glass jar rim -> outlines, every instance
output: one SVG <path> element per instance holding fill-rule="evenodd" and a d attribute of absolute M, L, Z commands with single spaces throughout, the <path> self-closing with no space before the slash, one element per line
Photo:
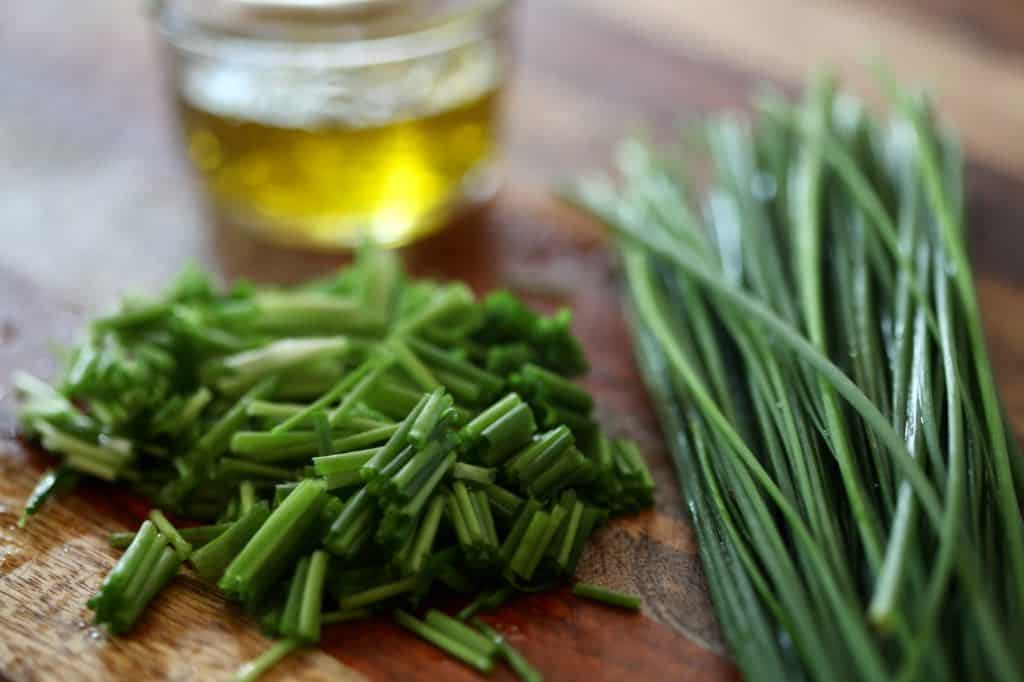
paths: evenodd
<path fill-rule="evenodd" d="M 278 65 L 284 52 L 290 65 L 300 66 L 350 68 L 415 59 L 450 51 L 484 38 L 497 30 L 515 0 L 479 0 L 427 2 L 423 0 L 155 0 L 152 13 L 161 36 L 177 50 L 203 57 L 218 58 L 230 54 L 231 59 L 257 65 L 261 62 Z M 422 11 L 432 7 L 439 12 Z"/>

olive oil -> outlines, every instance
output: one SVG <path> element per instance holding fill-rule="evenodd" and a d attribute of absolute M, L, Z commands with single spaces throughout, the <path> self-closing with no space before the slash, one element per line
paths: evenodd
<path fill-rule="evenodd" d="M 215 113 L 183 98 L 181 109 L 188 155 L 201 176 L 218 210 L 281 243 L 327 247 L 351 247 L 368 237 L 387 245 L 399 245 L 438 228 L 457 203 L 490 192 L 493 156 L 496 145 L 497 91 L 490 90 L 443 110 L 391 120 L 295 122 L 272 117 L 244 117 L 237 112 Z"/>

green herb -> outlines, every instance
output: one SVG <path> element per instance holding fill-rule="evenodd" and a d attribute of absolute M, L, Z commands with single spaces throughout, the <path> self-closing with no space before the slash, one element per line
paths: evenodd
<path fill-rule="evenodd" d="M 256 658 L 242 665 L 232 678 L 233 682 L 254 682 L 280 662 L 284 658 L 302 645 L 301 641 L 294 639 L 285 639 L 275 643 Z"/>
<path fill-rule="evenodd" d="M 795 105 L 775 95 L 761 100 L 749 125 L 731 116 L 716 117 L 702 128 L 711 174 L 705 210 L 696 210 L 687 166 L 637 141 L 626 142 L 619 151 L 620 187 L 598 177 L 581 183 L 575 198 L 616 230 L 627 284 L 636 352 L 676 461 L 720 622 L 740 669 L 763 680 L 1017 679 L 1024 661 L 1013 645 L 1024 633 L 1014 614 L 1024 607 L 1024 536 L 1019 508 L 1024 487 L 990 366 L 965 238 L 962 161 L 955 141 L 936 125 L 928 101 L 890 85 L 897 111 L 883 120 L 825 78 L 812 84 L 804 103 Z M 586 451 L 606 508 L 616 509 L 612 499 L 647 498 L 647 473 L 634 470 L 635 450 L 599 437 Z M 527 464 L 512 470 L 521 481 Z"/>
<path fill-rule="evenodd" d="M 650 504 L 654 483 L 637 448 L 597 430 L 591 397 L 568 379 L 587 366 L 565 310 L 548 317 L 533 312 L 506 291 L 477 301 L 465 285 L 406 279 L 395 255 L 367 248 L 350 268 L 299 287 L 266 287 L 243 282 L 224 292 L 194 267 L 159 298 L 127 301 L 119 311 L 92 324 L 79 345 L 69 351 L 66 366 L 54 387 L 21 373 L 15 377 L 22 428 L 61 458 L 59 468 L 44 477 L 25 509 L 34 514 L 45 498 L 84 475 L 106 479 L 151 501 L 154 511 L 136 533 L 114 533 L 110 544 L 126 550 L 92 602 L 97 621 L 117 633 L 128 631 L 185 560 L 201 578 L 250 613 L 265 633 L 283 639 L 238 672 L 238 679 L 253 679 L 301 644 L 319 641 L 323 627 L 429 601 L 439 584 L 469 597 L 460 619 L 497 606 L 517 590 L 538 590 L 570 576 L 590 533 L 607 515 Z M 401 614 L 396 619 L 478 670 L 490 670 L 499 656 L 521 672 L 529 667 L 492 638 L 439 612 L 429 611 L 426 622 Z M 177 528 L 167 519 L 204 519 L 207 525 Z M 608 446 L 591 452 L 591 442 Z"/>
<path fill-rule="evenodd" d="M 493 669 L 494 663 L 487 650 L 483 650 L 475 647 L 477 639 L 467 640 L 451 636 L 433 626 L 418 619 L 403 611 L 399 610 L 393 614 L 396 622 L 455 658 L 483 673 L 488 673 Z"/>
<path fill-rule="evenodd" d="M 630 594 L 620 592 L 588 583 L 580 582 L 574 585 L 572 591 L 573 594 L 621 608 L 632 610 L 639 610 L 641 603 L 640 597 Z"/>
<path fill-rule="evenodd" d="M 504 659 L 523 682 L 543 682 L 543 676 L 536 669 L 531 666 L 518 650 L 511 646 L 501 634 L 491 628 L 478 618 L 473 618 L 473 624 L 498 647 L 498 654 Z"/>

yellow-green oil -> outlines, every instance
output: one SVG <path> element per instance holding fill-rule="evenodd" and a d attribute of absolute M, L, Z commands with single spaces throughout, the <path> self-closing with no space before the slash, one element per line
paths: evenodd
<path fill-rule="evenodd" d="M 255 228 L 274 241 L 295 245 L 330 248 L 355 246 L 368 237 L 384 245 L 401 245 L 438 228 L 453 208 L 484 186 L 496 144 L 497 93 L 493 91 L 437 113 L 365 126 L 350 126 L 342 123 L 292 127 L 212 113 L 184 100 L 180 106 L 188 152 L 218 210 Z"/>

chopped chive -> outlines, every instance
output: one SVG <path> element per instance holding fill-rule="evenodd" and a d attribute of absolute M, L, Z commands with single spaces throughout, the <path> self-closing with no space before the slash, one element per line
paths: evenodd
<path fill-rule="evenodd" d="M 241 457 L 268 463 L 293 461 L 305 458 L 318 452 L 319 440 L 315 432 L 307 431 L 295 431 L 282 434 L 275 434 L 268 432 L 243 432 L 236 433 L 232 438 L 231 449 L 233 453 Z M 341 435 L 333 437 L 329 452 L 340 452 L 362 448 L 388 440 L 398 430 L 398 425 L 383 425 L 349 435 Z"/>
<path fill-rule="evenodd" d="M 514 392 L 508 394 L 481 412 L 462 428 L 461 434 L 466 441 L 472 442 L 481 437 L 485 430 L 500 418 L 522 403 L 521 398 Z"/>
<path fill-rule="evenodd" d="M 409 348 L 403 341 L 396 337 L 392 337 L 388 342 L 388 346 L 394 355 L 398 364 L 419 387 L 425 391 L 432 391 L 441 386 L 437 379 L 431 372 Z"/>
<path fill-rule="evenodd" d="M 245 515 L 252 508 L 256 501 L 255 494 L 255 488 L 252 481 L 247 480 L 241 482 L 239 488 L 239 507 L 240 515 Z"/>
<path fill-rule="evenodd" d="M 527 443 L 536 430 L 536 426 L 531 408 L 524 403 L 520 403 L 507 412 L 485 428 L 480 437 L 484 444 L 480 458 L 484 464 L 493 465 L 505 460 L 508 456 Z"/>
<path fill-rule="evenodd" d="M 523 682 L 543 682 L 544 678 L 541 673 L 531 666 L 517 649 L 511 646 L 502 635 L 488 626 L 478 618 L 473 618 L 473 625 L 498 646 L 500 656 L 504 659 Z"/>
<path fill-rule="evenodd" d="M 453 618 L 435 609 L 429 609 L 425 615 L 424 621 L 452 639 L 460 642 L 468 647 L 477 651 L 489 658 L 493 658 L 498 650 L 498 646 L 493 642 L 459 620 Z"/>
<path fill-rule="evenodd" d="M 356 482 L 361 481 L 360 472 L 363 466 L 376 456 L 380 451 L 381 447 L 375 447 L 347 452 L 341 452 L 313 458 L 314 471 L 321 476 L 329 476 L 333 474 L 354 472 Z"/>
<path fill-rule="evenodd" d="M 621 608 L 633 610 L 639 610 L 641 603 L 640 597 L 636 595 L 620 592 L 588 583 L 582 582 L 577 582 L 572 589 L 572 594 Z"/>
<path fill-rule="evenodd" d="M 372 365 L 364 363 L 344 376 L 333 386 L 322 395 L 311 403 L 288 417 L 273 428 L 270 433 L 285 433 L 304 420 L 312 418 L 316 411 L 322 410 L 348 392 L 367 374 L 371 371 Z"/>
<path fill-rule="evenodd" d="M 456 380 L 460 379 L 477 388 L 480 393 L 480 400 L 491 400 L 498 391 L 505 385 L 502 378 L 467 361 L 420 339 L 410 338 L 406 341 L 410 348 L 434 373 L 443 382 L 442 375 L 449 375 Z"/>
<path fill-rule="evenodd" d="M 194 547 L 204 545 L 215 539 L 230 527 L 232 523 L 220 523 L 210 525 L 182 528 L 177 532 Z M 136 532 L 115 532 L 110 535 L 109 541 L 112 548 L 119 549 L 127 548 L 135 538 Z"/>
<path fill-rule="evenodd" d="M 232 682 L 254 682 L 275 666 L 284 658 L 301 646 L 302 642 L 296 639 L 284 639 L 275 643 L 254 659 L 243 664 L 235 673 Z"/>
<path fill-rule="evenodd" d="M 435 628 L 403 611 L 399 610 L 394 612 L 394 618 L 398 623 L 445 652 L 481 672 L 488 673 L 493 669 L 494 664 L 492 659 L 476 650 L 457 640 L 453 639 Z"/>
<path fill-rule="evenodd" d="M 28 498 L 18 522 L 18 527 L 24 527 L 29 517 L 37 513 L 46 501 L 54 495 L 74 487 L 80 479 L 79 473 L 65 466 L 46 471 L 33 489 Z"/>
<path fill-rule="evenodd" d="M 537 511 L 532 516 L 521 540 L 516 547 L 508 564 L 509 570 L 527 579 L 532 576 L 531 566 L 534 555 L 539 555 L 542 551 L 541 545 L 549 524 L 549 514 L 542 511 Z"/>
<path fill-rule="evenodd" d="M 438 494 L 432 498 L 415 537 L 408 559 L 407 569 L 409 573 L 415 574 L 421 571 L 425 558 L 432 550 L 446 502 L 446 495 Z"/>
<path fill-rule="evenodd" d="M 379 356 L 367 361 L 367 364 L 371 363 L 370 368 L 345 395 L 338 407 L 331 412 L 329 417 L 331 426 L 340 424 L 352 414 L 356 407 L 390 367 L 393 362 L 393 358 L 389 356 Z"/>
<path fill-rule="evenodd" d="M 307 577 L 310 565 L 310 556 L 304 556 L 295 564 L 295 569 L 289 582 L 286 600 L 280 619 L 279 629 L 282 635 L 302 639 L 299 635 L 299 625 L 300 613 L 303 603 Z"/>
<path fill-rule="evenodd" d="M 464 483 L 457 481 L 453 486 L 454 498 L 459 509 L 460 514 L 466 526 L 466 530 L 471 543 L 477 542 L 483 539 L 484 532 L 468 490 Z"/>
<path fill-rule="evenodd" d="M 331 426 L 326 414 L 321 408 L 313 413 L 312 418 L 314 429 L 317 439 L 317 453 L 322 457 L 329 455 L 332 451 L 332 439 Z"/>
<path fill-rule="evenodd" d="M 401 506 L 391 505 L 386 510 L 378 532 L 378 542 L 389 546 L 398 544 L 397 540 L 407 532 L 411 532 L 416 520 L 419 516 L 430 497 L 441 480 L 452 466 L 456 457 L 455 453 L 448 453 L 423 482 L 415 496 Z"/>
<path fill-rule="evenodd" d="M 153 509 L 148 517 L 154 524 L 159 532 L 163 534 L 174 548 L 180 560 L 183 561 L 188 558 L 192 551 L 191 544 L 183 538 L 161 511 Z"/>
<path fill-rule="evenodd" d="M 457 618 L 462 621 L 467 620 L 483 610 L 491 610 L 495 609 L 509 599 L 515 590 L 512 587 L 504 586 L 487 592 L 482 592 L 469 604 L 458 613 Z"/>
<path fill-rule="evenodd" d="M 384 471 L 406 446 L 409 434 L 419 414 L 429 399 L 428 395 L 423 395 L 403 419 L 389 438 L 387 442 L 377 455 L 363 466 L 361 472 L 363 479 L 369 483 L 384 477 Z"/>
<path fill-rule="evenodd" d="M 465 285 L 459 284 L 446 287 L 437 291 L 430 301 L 414 315 L 400 321 L 397 327 L 397 332 L 402 335 L 412 334 L 459 309 L 468 307 L 474 302 L 472 294 Z"/>
<path fill-rule="evenodd" d="M 532 522 L 535 514 L 541 510 L 542 506 L 539 501 L 530 498 L 522 505 L 515 522 L 505 539 L 500 551 L 503 562 L 509 564 L 518 550 L 523 538 Z"/>
<path fill-rule="evenodd" d="M 569 332 L 569 311 L 536 315 L 508 292 L 478 303 L 466 285 L 405 279 L 397 255 L 367 246 L 351 267 L 303 286 L 267 286 L 241 281 L 225 292 L 194 268 L 153 302 L 128 302 L 119 316 L 94 324 L 71 351 L 55 387 L 22 374 L 15 377 L 23 433 L 60 455 L 69 483 L 83 474 L 118 482 L 149 501 L 153 512 L 136 533 L 114 533 L 110 544 L 126 549 L 91 601 L 98 622 L 115 634 L 129 630 L 186 559 L 194 573 L 250 612 L 268 634 L 285 638 L 239 672 L 240 680 L 255 677 L 300 643 L 318 641 L 324 624 L 366 617 L 378 608 L 419 602 L 439 587 L 477 597 L 461 618 L 502 602 L 512 591 L 538 589 L 573 566 L 591 529 L 607 512 L 635 508 L 649 486 L 634 450 L 609 442 L 609 466 L 591 460 L 592 447 L 602 442 L 577 387 L 553 373 L 575 374 L 583 367 L 579 345 Z M 491 670 L 502 647 L 495 639 L 433 610 L 421 621 L 407 614 L 395 617 L 477 669 Z M 46 476 L 25 510 L 31 514 L 58 486 L 58 476 Z M 173 518 L 205 519 L 206 526 L 177 529 L 160 509 Z M 342 607 L 324 614 L 324 602 Z"/>
<path fill-rule="evenodd" d="M 555 373 L 533 364 L 527 364 L 520 371 L 516 381 L 517 385 L 521 385 L 526 393 L 539 401 L 551 402 L 585 414 L 593 408 L 593 400 L 589 394 L 577 385 Z"/>
<path fill-rule="evenodd" d="M 328 557 L 325 551 L 317 550 L 311 555 L 300 560 L 293 577 L 284 611 L 282 615 L 280 629 L 283 634 L 309 642 L 320 641 L 321 609 Z"/>
<path fill-rule="evenodd" d="M 235 458 L 223 457 L 218 464 L 218 470 L 221 475 L 236 478 L 252 477 L 282 480 L 293 480 L 299 477 L 295 471 L 281 467 L 258 463 Z"/>
<path fill-rule="evenodd" d="M 441 421 L 443 415 L 453 404 L 452 397 L 445 395 L 443 388 L 437 388 L 429 394 L 426 402 L 420 410 L 410 429 L 408 436 L 409 441 L 418 447 L 424 447 L 438 425 Z"/>
<path fill-rule="evenodd" d="M 243 424 L 246 418 L 246 409 L 249 402 L 266 397 L 273 391 L 277 383 L 277 378 L 272 376 L 259 381 L 242 396 L 206 433 L 196 444 L 196 451 L 200 465 L 207 466 L 217 459 L 227 448 L 232 436 Z"/>
<path fill-rule="evenodd" d="M 348 610 L 366 607 L 413 591 L 416 587 L 418 578 L 414 575 L 397 581 L 376 586 L 360 592 L 342 597 L 339 601 L 339 607 L 344 610 Z"/>
<path fill-rule="evenodd" d="M 250 510 L 228 526 L 221 534 L 190 555 L 189 560 L 196 572 L 204 579 L 211 582 L 217 581 L 231 562 L 257 532 L 269 516 L 270 512 L 265 502 L 257 502 Z"/>
<path fill-rule="evenodd" d="M 303 539 L 304 534 L 316 520 L 326 500 L 322 485 L 315 481 L 307 479 L 301 482 L 270 515 L 256 533 L 228 566 L 218 584 L 229 596 L 247 604 L 255 604 L 270 586 L 286 569 Z"/>
<path fill-rule="evenodd" d="M 453 476 L 454 478 L 480 485 L 485 485 L 493 483 L 496 477 L 496 471 L 494 468 L 477 466 L 461 462 L 457 462 L 453 470 Z"/>
<path fill-rule="evenodd" d="M 492 506 L 505 521 L 510 521 L 516 517 L 523 503 L 523 499 L 499 485 L 491 483 L 484 488 L 491 502 Z"/>
<path fill-rule="evenodd" d="M 487 543 L 496 549 L 498 545 L 498 539 L 488 496 L 483 490 L 476 490 L 471 493 L 471 497 L 474 508 L 483 528 L 485 538 Z"/>

